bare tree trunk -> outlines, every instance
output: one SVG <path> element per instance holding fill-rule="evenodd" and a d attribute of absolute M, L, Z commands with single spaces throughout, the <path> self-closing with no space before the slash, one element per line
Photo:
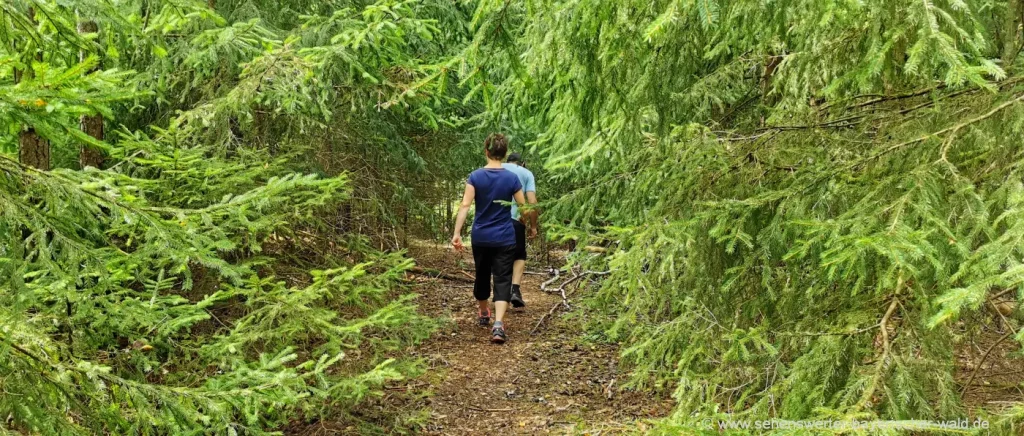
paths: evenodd
<path fill-rule="evenodd" d="M 95 115 L 82 115 L 80 122 L 81 130 L 88 135 L 99 140 L 104 140 L 104 121 L 102 115 L 97 114 Z M 81 168 L 90 167 L 100 168 L 104 161 L 103 151 L 88 144 L 83 144 L 80 150 L 79 160 Z"/>
<path fill-rule="evenodd" d="M 895 42 L 891 50 L 891 58 L 888 62 L 887 68 L 885 68 L 882 79 L 885 92 L 887 94 L 893 93 L 899 84 L 903 68 L 906 62 L 907 41 L 906 37 L 902 37 Z M 895 17 L 900 13 L 897 2 L 890 2 L 888 5 L 888 11 L 889 15 Z M 880 31 L 884 35 L 887 30 L 884 25 Z"/>
<path fill-rule="evenodd" d="M 1021 23 L 1021 17 L 1022 11 L 1021 4 L 1021 0 L 1007 0 L 1007 10 L 1005 20 L 1005 26 L 1003 30 L 1002 59 L 1004 69 L 1008 69 L 1013 62 L 1019 49 L 1018 38 L 1018 28 Z"/>
<path fill-rule="evenodd" d="M 409 246 L 408 241 L 409 228 L 408 225 L 409 211 L 408 206 L 404 207 L 403 217 L 401 247 L 406 248 Z"/>
<path fill-rule="evenodd" d="M 347 200 L 341 207 L 340 219 L 342 231 L 344 233 L 353 233 L 355 232 L 352 215 L 353 215 L 352 209 L 351 200 Z"/>
<path fill-rule="evenodd" d="M 101 114 L 83 115 L 80 118 L 80 127 L 83 132 L 92 137 L 102 141 L 104 138 L 104 120 Z M 92 167 L 100 168 L 103 164 L 104 158 L 102 151 L 88 144 L 82 144 L 79 156 L 79 161 L 81 168 Z M 78 30 L 79 34 L 97 33 L 99 29 L 96 21 L 86 20 L 78 22 Z M 84 61 L 88 54 L 83 49 L 80 53 L 80 61 Z M 93 71 L 99 69 L 98 65 Z"/>
<path fill-rule="evenodd" d="M 29 127 L 20 131 L 19 140 L 19 159 L 21 163 L 41 170 L 50 170 L 50 147 L 48 141 L 37 134 L 34 128 Z"/>
<path fill-rule="evenodd" d="M 442 235 L 442 239 L 444 242 L 445 237 L 449 237 L 454 231 L 453 227 L 454 225 L 454 217 L 452 204 L 452 200 L 448 198 L 448 194 L 452 192 L 451 188 L 444 191 L 443 200 L 445 204 L 445 224 L 443 227 L 444 231 Z"/>
<path fill-rule="evenodd" d="M 32 126 L 25 126 L 19 134 L 19 159 L 21 163 L 42 170 L 49 170 L 51 165 L 50 152 L 50 146 L 49 142 L 38 134 Z M 23 80 L 30 80 L 34 78 L 34 71 L 30 64 L 29 67 L 19 74 L 15 74 L 19 81 Z M 42 62 L 42 51 L 35 47 L 35 56 L 29 56 L 30 59 L 34 58 L 38 61 Z M 30 7 L 27 12 L 28 19 L 35 23 L 35 13 L 34 8 Z M 26 48 L 31 49 L 32 45 L 27 45 Z"/>

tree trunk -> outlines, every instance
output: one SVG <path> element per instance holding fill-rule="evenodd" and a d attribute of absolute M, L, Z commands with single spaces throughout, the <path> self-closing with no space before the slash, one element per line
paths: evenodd
<path fill-rule="evenodd" d="M 446 196 L 454 190 L 445 190 L 443 198 L 445 210 L 445 223 L 443 227 L 442 241 L 443 240 L 454 232 L 453 225 L 454 227 L 454 216 L 453 212 L 452 201 Z"/>
<path fill-rule="evenodd" d="M 104 121 L 102 115 L 97 114 L 95 115 L 82 115 L 80 121 L 81 130 L 88 135 L 99 140 L 104 140 Z M 103 151 L 88 144 L 83 144 L 80 150 L 79 160 L 81 168 L 92 167 L 101 168 L 104 161 Z"/>
<path fill-rule="evenodd" d="M 50 156 L 50 143 L 39 135 L 32 126 L 25 126 L 19 134 L 19 159 L 21 163 L 42 170 L 49 170 L 51 161 Z M 30 65 L 20 74 L 14 74 L 20 80 L 30 80 L 34 78 L 34 71 Z M 30 50 L 35 50 L 35 56 L 29 54 L 28 59 L 34 58 L 38 61 L 42 62 L 42 52 L 37 48 L 33 48 L 31 44 L 27 44 L 26 48 Z M 35 13 L 34 8 L 30 7 L 27 12 L 28 19 L 35 23 Z"/>
<path fill-rule="evenodd" d="M 350 202 L 346 201 L 347 202 L 342 204 L 340 214 L 340 220 L 341 228 L 343 233 L 353 233 L 355 232 L 353 224 L 352 213 L 352 206 Z"/>
<path fill-rule="evenodd" d="M 408 240 L 409 228 L 408 226 L 409 210 L 407 206 L 404 209 L 403 220 L 402 231 L 401 248 L 408 248 Z"/>
<path fill-rule="evenodd" d="M 48 141 L 37 134 L 34 128 L 29 127 L 20 132 L 19 138 L 19 159 L 22 164 L 36 168 L 40 170 L 50 170 L 50 147 Z"/>
<path fill-rule="evenodd" d="M 1019 49 L 1018 38 L 1018 28 L 1021 22 L 1021 0 L 1007 0 L 1007 10 L 1005 20 L 1005 25 L 1003 30 L 1002 59 L 1004 69 L 1009 69 L 1014 60 Z"/>
<path fill-rule="evenodd" d="M 92 137 L 102 141 L 104 138 L 104 121 L 102 115 L 97 114 L 93 115 L 82 115 L 80 118 L 80 127 L 83 132 Z M 82 144 L 79 156 L 79 161 L 81 168 L 91 167 L 100 168 L 104 160 L 102 151 L 88 144 Z M 79 34 L 98 33 L 98 26 L 95 21 L 86 20 L 78 22 L 78 30 Z M 80 62 L 85 60 L 87 53 L 83 49 L 80 53 Z M 100 65 L 97 65 L 92 71 L 98 70 Z"/>

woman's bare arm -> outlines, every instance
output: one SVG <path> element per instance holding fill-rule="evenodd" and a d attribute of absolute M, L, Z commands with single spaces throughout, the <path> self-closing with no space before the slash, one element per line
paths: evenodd
<path fill-rule="evenodd" d="M 469 208 L 475 197 L 475 190 L 474 186 L 467 183 L 462 200 L 460 204 L 457 216 L 452 243 L 457 250 L 461 250 L 463 247 L 461 235 L 462 229 L 465 223 Z"/>
<path fill-rule="evenodd" d="M 524 195 L 524 191 L 521 189 L 517 191 L 516 191 L 514 195 L 514 199 L 519 206 L 521 207 L 526 205 L 526 200 Z"/>

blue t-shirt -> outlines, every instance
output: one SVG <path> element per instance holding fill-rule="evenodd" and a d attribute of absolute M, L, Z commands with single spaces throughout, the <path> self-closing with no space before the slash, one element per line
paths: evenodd
<path fill-rule="evenodd" d="M 477 246 L 500 247 L 515 245 L 515 232 L 512 222 L 509 205 L 501 204 L 496 201 L 514 202 L 514 194 L 522 189 L 522 184 L 514 173 L 501 168 L 480 168 L 470 173 L 467 183 L 475 188 L 475 217 L 472 229 L 472 244 Z"/>
<path fill-rule="evenodd" d="M 523 187 L 524 196 L 526 192 L 536 192 L 535 182 L 535 178 L 532 172 L 524 167 L 514 163 L 503 163 L 502 167 L 516 174 L 518 177 Z M 511 207 L 511 215 L 513 220 L 519 220 L 519 213 L 517 204 L 513 203 Z"/>

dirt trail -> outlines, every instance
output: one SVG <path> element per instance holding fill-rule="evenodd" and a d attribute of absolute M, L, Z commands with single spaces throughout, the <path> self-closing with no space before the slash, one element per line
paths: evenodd
<path fill-rule="evenodd" d="M 625 432 L 643 429 L 637 419 L 664 416 L 672 404 L 663 398 L 621 389 L 624 376 L 617 371 L 618 349 L 608 345 L 594 345 L 583 340 L 579 319 L 565 319 L 562 309 L 547 319 L 534 336 L 529 333 L 561 296 L 540 291 L 540 286 L 549 276 L 527 274 L 522 289 L 527 305 L 526 309 L 511 309 L 505 319 L 510 341 L 502 346 L 489 343 L 489 330 L 476 325 L 476 312 L 470 283 L 419 277 L 416 292 L 422 295 L 419 305 L 428 315 L 452 319 L 434 338 L 416 349 L 415 354 L 429 362 L 429 373 L 409 384 L 428 391 L 426 404 L 431 414 L 424 432 L 431 434 L 485 434 L 504 433 L 527 434 L 564 434 L 579 431 Z M 419 265 L 461 275 L 472 270 L 472 258 L 469 254 L 458 255 L 439 247 L 420 244 L 409 251 Z M 530 269 L 545 267 L 534 263 Z"/>

